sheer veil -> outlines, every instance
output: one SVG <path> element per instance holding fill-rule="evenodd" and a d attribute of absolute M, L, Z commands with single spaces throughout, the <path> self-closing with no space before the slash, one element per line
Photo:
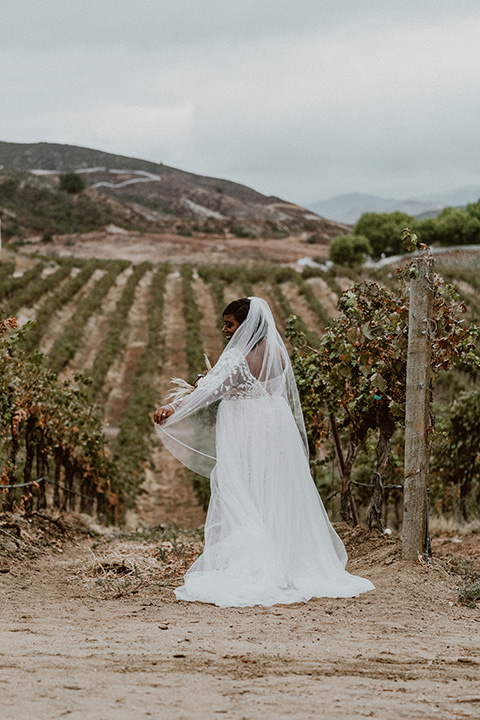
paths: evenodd
<path fill-rule="evenodd" d="M 216 463 L 216 419 L 219 402 L 225 399 L 234 400 L 236 391 L 248 385 L 253 386 L 258 397 L 281 396 L 289 405 L 301 437 L 305 453 L 308 458 L 308 446 L 299 397 L 289 356 L 284 343 L 275 326 L 273 315 L 267 302 L 261 298 L 251 297 L 247 316 L 233 335 L 218 361 L 208 374 L 198 382 L 196 389 L 181 401 L 174 414 L 163 424 L 154 426 L 167 449 L 185 465 L 198 474 L 208 477 Z"/>

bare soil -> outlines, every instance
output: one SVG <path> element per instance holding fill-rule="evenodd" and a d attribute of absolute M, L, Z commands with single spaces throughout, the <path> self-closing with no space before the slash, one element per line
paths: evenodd
<path fill-rule="evenodd" d="M 212 263 L 229 263 L 258 264 L 259 262 L 294 263 L 299 259 L 312 254 L 312 246 L 307 244 L 303 235 L 295 235 L 285 238 L 265 239 L 243 238 L 222 235 L 195 233 L 189 238 L 171 233 L 159 234 L 121 231 L 121 233 L 97 232 L 55 238 L 54 242 L 46 244 L 35 238 L 32 247 L 35 251 L 46 255 L 50 254 L 88 258 L 93 257 L 107 259 L 119 257 L 135 262 L 150 261 L 154 263 L 169 261 L 176 263 L 188 261 L 197 264 Z M 328 240 L 322 248 L 328 249 Z"/>
<path fill-rule="evenodd" d="M 372 579 L 377 590 L 353 599 L 318 599 L 289 606 L 220 609 L 210 605 L 175 601 L 173 592 L 186 566 L 201 548 L 197 535 L 178 535 L 182 553 L 169 541 L 106 536 L 104 529 L 85 526 L 81 533 L 65 518 L 16 522 L 0 516 L 0 527 L 15 539 L 2 534 L 8 564 L 0 575 L 2 688 L 2 717 L 8 720 L 69 717 L 80 720 L 127 720 L 153 717 L 177 720 L 223 717 L 239 720 L 284 718 L 329 720 L 370 717 L 390 720 L 478 718 L 480 707 L 480 675 L 479 610 L 457 604 L 457 588 L 460 578 L 447 572 L 448 559 L 438 555 L 430 565 L 403 563 L 399 558 L 399 540 L 339 526 L 350 556 L 349 570 Z"/>

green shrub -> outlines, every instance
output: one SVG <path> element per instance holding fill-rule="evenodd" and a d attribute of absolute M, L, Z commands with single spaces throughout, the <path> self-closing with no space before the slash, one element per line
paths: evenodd
<path fill-rule="evenodd" d="M 86 185 L 84 180 L 81 176 L 74 172 L 67 172 L 67 173 L 60 175 L 60 188 L 65 191 L 71 194 L 76 194 L 80 192 L 85 189 Z"/>
<path fill-rule="evenodd" d="M 337 237 L 332 240 L 329 250 L 329 259 L 336 264 L 354 267 L 362 265 L 367 256 L 371 254 L 372 250 L 368 239 L 364 236 L 351 234 Z"/>
<path fill-rule="evenodd" d="M 354 228 L 354 234 L 363 236 L 369 239 L 372 254 L 376 257 L 380 257 L 382 254 L 389 255 L 403 254 L 405 250 L 401 236 L 402 232 L 405 227 L 411 227 L 415 221 L 414 217 L 402 212 L 386 213 L 382 213 L 369 212 L 363 214 L 357 222 Z"/>

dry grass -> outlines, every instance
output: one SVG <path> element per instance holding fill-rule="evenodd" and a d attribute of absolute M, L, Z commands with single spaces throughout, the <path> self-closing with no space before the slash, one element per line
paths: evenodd
<path fill-rule="evenodd" d="M 154 528 L 129 534 L 113 536 L 96 543 L 90 551 L 90 556 L 78 563 L 77 574 L 88 583 L 94 580 L 96 589 L 101 591 L 102 595 L 113 598 L 137 592 L 140 586 L 151 585 L 159 587 L 175 587 L 187 569 L 203 550 L 203 543 L 200 531 L 184 531 L 175 526 Z"/>
<path fill-rule="evenodd" d="M 461 523 L 454 518 L 441 515 L 432 515 L 429 521 L 431 536 L 438 536 L 446 534 L 453 534 L 458 536 L 462 536 L 474 534 L 480 534 L 480 518 L 475 519 L 468 522 Z"/>

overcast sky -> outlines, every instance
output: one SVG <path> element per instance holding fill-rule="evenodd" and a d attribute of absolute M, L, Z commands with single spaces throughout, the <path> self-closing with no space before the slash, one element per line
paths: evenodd
<path fill-rule="evenodd" d="M 155 161 L 201 174 L 227 178 L 292 201 L 307 203 L 350 191 L 405 198 L 480 184 L 480 0 L 2 0 L 0 30 L 0 140 L 16 142 L 48 141 L 73 144 Z"/>

